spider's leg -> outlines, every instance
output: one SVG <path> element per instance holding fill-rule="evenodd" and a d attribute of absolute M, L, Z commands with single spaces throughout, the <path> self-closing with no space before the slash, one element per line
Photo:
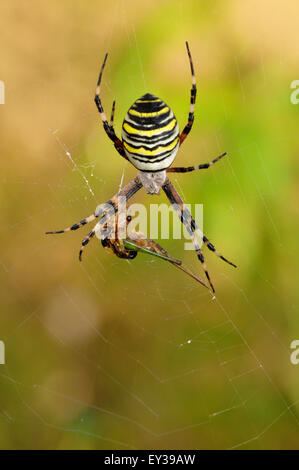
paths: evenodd
<path fill-rule="evenodd" d="M 206 169 L 208 168 L 214 164 L 227 154 L 226 152 L 225 152 L 210 162 L 209 163 L 201 164 L 196 166 L 186 167 L 171 167 L 167 169 L 167 172 L 171 172 L 180 173 L 190 172 L 195 170 Z"/>
<path fill-rule="evenodd" d="M 81 262 L 84 247 L 86 246 L 96 233 L 96 232 L 101 230 L 104 225 L 109 223 L 110 218 L 114 216 L 118 212 L 119 198 L 126 198 L 126 202 L 142 187 L 142 183 L 140 181 L 139 177 L 137 176 L 129 183 L 116 194 L 106 203 L 107 204 L 102 205 L 109 208 L 105 210 L 105 216 L 98 222 L 94 228 L 82 241 L 82 247 L 79 253 L 79 258 Z M 102 216 L 104 213 L 102 211 Z"/>
<path fill-rule="evenodd" d="M 95 228 L 82 240 L 82 247 L 79 252 L 79 260 L 81 261 L 82 259 L 83 247 L 86 246 L 95 234 L 96 232 Z M 95 227 L 97 226 L 97 223 L 96 225 Z"/>
<path fill-rule="evenodd" d="M 71 231 L 72 230 L 76 230 L 90 222 L 104 215 L 109 209 L 111 205 L 114 210 L 118 210 L 115 207 L 119 197 L 122 196 L 128 199 L 132 197 L 142 186 L 140 182 L 138 175 L 132 180 L 121 190 L 109 200 L 106 204 L 102 204 L 97 207 L 95 213 L 84 219 L 76 223 L 71 226 L 61 230 L 53 231 L 47 231 L 46 234 L 59 234 Z"/>
<path fill-rule="evenodd" d="M 180 145 L 181 145 L 189 133 L 192 127 L 194 119 L 194 112 L 196 97 L 197 88 L 196 87 L 196 80 L 195 76 L 193 63 L 189 47 L 187 40 L 186 43 L 187 51 L 189 59 L 192 78 L 192 84 L 190 102 L 189 114 L 188 118 L 188 122 L 180 135 Z"/>
<path fill-rule="evenodd" d="M 175 204 L 181 208 L 181 214 L 187 221 L 193 232 L 196 233 L 208 248 L 209 250 L 213 252 L 224 261 L 232 266 L 236 268 L 237 266 L 233 263 L 225 258 L 220 252 L 218 252 L 214 246 L 197 226 L 192 216 L 189 211 L 185 206 L 183 202 L 178 193 L 172 184 L 168 178 L 164 184 L 163 188 L 169 198 L 171 197 L 174 205 Z"/>
<path fill-rule="evenodd" d="M 196 234 L 200 235 L 199 236 L 210 251 L 214 252 L 217 256 L 227 263 L 236 268 L 238 267 L 232 262 L 227 259 L 218 251 L 217 251 L 215 247 L 208 239 L 203 233 L 197 226 L 194 219 L 192 218 L 191 214 L 189 214 L 190 216 L 191 224 L 192 228 Z"/>
<path fill-rule="evenodd" d="M 82 261 L 82 257 L 83 251 L 85 247 L 91 240 L 97 232 L 101 232 L 105 225 L 105 239 L 109 238 L 109 233 L 108 235 L 107 230 L 111 229 L 111 231 L 113 230 L 113 226 L 108 225 L 110 221 L 109 219 L 115 215 L 115 213 L 113 209 L 109 211 L 108 211 L 102 219 L 96 224 L 91 232 L 82 240 L 81 245 L 82 246 L 79 252 L 79 261 Z"/>
<path fill-rule="evenodd" d="M 111 111 L 110 124 L 109 124 L 112 129 L 113 127 L 114 120 L 115 108 L 115 99 L 113 102 Z"/>
<path fill-rule="evenodd" d="M 224 261 L 235 267 L 237 266 L 231 262 L 218 252 L 212 244 L 203 233 L 197 226 L 189 211 L 184 204 L 181 198 L 168 178 L 163 186 L 163 189 L 167 196 L 170 202 L 174 208 L 188 232 L 195 247 L 197 255 L 203 266 L 204 271 L 213 291 L 215 291 L 211 283 L 208 272 L 207 272 L 204 261 L 204 258 L 193 233 L 198 234 L 209 250 L 213 252 Z"/>
<path fill-rule="evenodd" d="M 100 97 L 100 87 L 104 68 L 108 57 L 108 53 L 106 53 L 100 72 L 97 84 L 95 99 L 94 99 L 102 120 L 104 129 L 108 136 L 113 142 L 116 149 L 120 154 L 122 156 L 127 159 L 126 155 L 124 150 L 122 141 L 117 137 L 113 125 L 113 116 L 112 118 L 112 122 L 110 126 L 108 122 L 103 108 Z M 115 101 L 112 110 L 114 116 Z"/>
<path fill-rule="evenodd" d="M 55 231 L 48 231 L 44 233 L 48 234 L 59 234 L 67 232 L 72 230 L 76 230 L 90 222 L 94 220 L 100 215 L 93 214 L 88 217 L 84 219 L 79 222 L 74 224 L 71 226 L 61 230 Z"/>
<path fill-rule="evenodd" d="M 192 229 L 191 222 L 188 217 L 189 212 L 185 206 L 182 200 L 178 194 L 168 178 L 162 187 L 165 193 L 178 216 L 185 227 L 190 237 L 195 249 L 198 258 L 201 263 L 207 279 L 212 291 L 215 292 L 214 287 L 211 281 L 203 255 L 197 240 L 194 234 Z"/>

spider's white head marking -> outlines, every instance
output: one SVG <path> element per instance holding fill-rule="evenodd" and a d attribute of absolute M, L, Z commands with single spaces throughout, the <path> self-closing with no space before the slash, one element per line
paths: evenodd
<path fill-rule="evenodd" d="M 166 179 L 166 172 L 164 169 L 163 171 L 155 172 L 153 173 L 140 171 L 138 175 L 141 182 L 145 189 L 148 194 L 159 194 L 160 190 Z"/>

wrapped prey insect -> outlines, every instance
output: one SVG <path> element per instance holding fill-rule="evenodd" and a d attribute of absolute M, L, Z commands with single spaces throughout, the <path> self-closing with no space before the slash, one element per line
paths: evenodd
<path fill-rule="evenodd" d="M 126 238 L 122 239 L 118 238 L 119 229 L 120 225 L 125 223 L 127 228 L 132 219 L 131 215 L 127 215 L 117 214 L 114 229 L 115 238 L 111 238 L 107 236 L 101 239 L 102 246 L 111 251 L 119 258 L 130 260 L 134 259 L 138 253 L 142 253 L 157 257 L 170 263 L 174 266 L 182 271 L 208 289 L 208 287 L 204 281 L 193 273 L 186 267 L 183 265 L 181 260 L 171 257 L 163 247 L 153 240 L 145 237 L 143 233 L 135 230 L 128 233 L 126 229 Z M 111 218 L 109 223 L 109 220 L 103 225 L 106 235 L 112 234 Z"/>

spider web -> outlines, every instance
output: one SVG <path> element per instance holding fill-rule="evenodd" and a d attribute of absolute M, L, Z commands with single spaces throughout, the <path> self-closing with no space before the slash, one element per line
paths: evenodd
<path fill-rule="evenodd" d="M 47 131 L 52 141 L 52 157 L 55 161 L 55 177 L 21 178 L 9 174 L 3 181 L 4 190 L 16 201 L 10 187 L 26 195 L 33 206 L 22 207 L 2 226 L 6 238 L 13 239 L 18 256 L 1 255 L 2 281 L 7 288 L 3 298 L 4 312 L 12 312 L 12 319 L 2 318 L 2 337 L 6 350 L 6 363 L 0 370 L 2 394 L 0 412 L 1 448 L 92 448 L 119 449 L 162 448 L 237 449 L 298 448 L 299 433 L 297 371 L 290 361 L 290 343 L 298 334 L 297 307 L 292 288 L 296 285 L 272 268 L 271 257 L 278 256 L 285 273 L 293 269 L 292 258 L 296 255 L 295 248 L 284 241 L 284 235 L 292 225 L 287 217 L 279 217 L 271 198 L 278 190 L 275 166 L 269 170 L 269 157 L 264 152 L 269 139 L 279 147 L 279 154 L 286 155 L 298 136 L 284 126 L 280 133 L 256 140 L 250 137 L 242 144 L 231 142 L 228 149 L 223 148 L 228 123 L 235 118 L 220 78 L 231 72 L 238 78 L 237 100 L 245 113 L 257 96 L 274 91 L 264 53 L 260 53 L 257 76 L 248 84 L 243 65 L 251 54 L 249 46 L 242 46 L 232 62 L 224 62 L 220 71 L 216 96 L 205 96 L 204 80 L 200 80 L 198 106 L 204 100 L 213 100 L 221 109 L 215 132 L 206 131 L 199 153 L 192 140 L 198 137 L 205 118 L 200 111 L 185 149 L 180 150 L 180 162 L 201 163 L 211 160 L 211 140 L 215 156 L 226 149 L 231 156 L 208 171 L 170 177 L 186 203 L 193 203 L 200 187 L 200 203 L 204 202 L 204 231 L 220 250 L 240 266 L 236 272 L 210 254 L 206 254 L 209 271 L 217 290 L 215 300 L 206 290 L 165 262 L 140 254 L 132 261 L 124 261 L 106 253 L 96 239 L 86 248 L 82 264 L 75 259 L 86 230 L 46 239 L 40 234 L 49 229 L 65 227 L 90 214 L 99 203 L 105 202 L 137 172 L 121 158 L 114 165 L 115 153 L 97 127 L 91 137 L 86 133 L 84 146 L 79 138 L 66 139 L 67 128 L 100 119 L 87 104 L 77 122 L 68 122 L 57 128 L 49 121 Z M 138 75 L 146 89 L 151 80 L 142 59 L 146 43 L 139 26 L 141 20 L 132 16 L 133 4 L 117 0 L 109 6 L 115 21 L 105 33 L 105 47 L 112 51 L 113 38 L 118 30 L 126 40 L 133 59 L 127 81 L 128 96 L 136 97 L 135 87 Z M 173 255 L 197 273 L 201 270 L 193 252 L 183 252 L 183 241 L 164 240 L 160 243 Z M 188 35 L 188 6 L 178 0 L 175 24 L 179 45 Z M 103 82 L 104 104 L 107 115 L 117 85 L 108 67 Z M 206 2 L 200 12 L 213 24 L 222 10 L 217 2 Z M 118 92 L 116 124 L 117 130 L 127 105 Z M 166 202 L 162 195 L 154 200 L 141 190 L 132 202 Z M 180 123 L 186 122 L 187 97 L 177 116 Z M 157 8 L 146 3 L 149 15 L 159 16 Z M 34 226 L 35 240 L 26 239 L 30 226 Z M 103 148 L 104 163 L 94 151 Z M 161 6 L 163 16 L 169 5 L 165 1 Z M 276 55 L 283 64 L 283 49 Z M 211 199 L 204 198 L 205 188 Z M 29 427 L 32 434 L 23 433 Z M 194 58 L 197 71 L 199 60 Z"/>

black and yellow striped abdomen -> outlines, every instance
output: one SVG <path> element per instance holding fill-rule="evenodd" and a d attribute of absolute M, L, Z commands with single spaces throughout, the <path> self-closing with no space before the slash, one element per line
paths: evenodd
<path fill-rule="evenodd" d="M 179 127 L 176 119 L 171 109 L 162 100 L 151 94 L 146 94 L 136 100 L 127 113 L 124 120 L 122 128 L 122 138 L 125 152 L 130 162 L 139 170 L 150 172 L 161 171 L 169 167 L 175 158 L 179 145 Z"/>

